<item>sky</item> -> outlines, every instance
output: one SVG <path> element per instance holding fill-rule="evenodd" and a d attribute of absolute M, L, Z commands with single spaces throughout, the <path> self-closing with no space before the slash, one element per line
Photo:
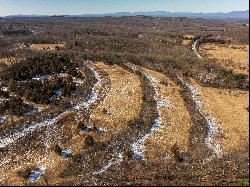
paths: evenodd
<path fill-rule="evenodd" d="M 26 15 L 30 14 L 45 15 L 76 15 L 92 13 L 102 13 L 125 12 L 150 11 L 158 11 L 181 12 L 228 12 L 237 10 L 248 10 L 249 4 L 249 0 L 0 0 L 0 16 L 14 15 L 21 14 Z"/>

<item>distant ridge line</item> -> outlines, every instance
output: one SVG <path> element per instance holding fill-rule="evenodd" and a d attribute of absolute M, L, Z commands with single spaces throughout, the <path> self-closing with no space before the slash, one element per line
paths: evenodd
<path fill-rule="evenodd" d="M 159 11 L 139 12 L 132 12 L 134 13 L 128 12 L 107 13 L 103 14 L 92 14 L 72 15 L 33 15 L 35 14 L 29 15 L 13 15 L 3 17 L 5 18 L 35 18 L 58 17 L 105 17 L 109 16 L 114 17 L 135 16 L 140 16 L 161 17 L 184 17 L 191 18 L 220 19 L 248 19 L 249 21 L 249 10 L 245 10 L 247 11 L 234 11 L 226 13 L 221 12 L 213 13 L 202 13 L 182 12 L 175 12 Z"/>

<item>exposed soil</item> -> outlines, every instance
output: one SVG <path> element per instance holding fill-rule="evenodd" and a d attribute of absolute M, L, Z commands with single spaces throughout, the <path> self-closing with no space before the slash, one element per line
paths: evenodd
<path fill-rule="evenodd" d="M 182 45 L 187 45 L 191 44 L 191 43 L 195 37 L 196 36 L 190 35 L 184 35 L 183 38 Z"/>

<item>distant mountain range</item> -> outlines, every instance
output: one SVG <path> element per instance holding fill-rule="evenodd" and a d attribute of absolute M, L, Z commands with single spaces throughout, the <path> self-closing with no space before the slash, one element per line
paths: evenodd
<path fill-rule="evenodd" d="M 181 17 L 196 18 L 215 19 L 245 19 L 249 20 L 249 10 L 245 10 L 247 11 L 234 11 L 226 13 L 219 12 L 217 13 L 202 13 L 182 12 L 173 12 L 159 11 L 139 12 L 132 12 L 134 13 L 128 12 L 106 13 L 107 14 L 92 14 L 72 15 L 57 15 L 53 16 L 43 15 L 12 15 L 4 17 L 6 18 L 14 18 L 41 17 L 91 17 L 105 17 L 109 16 L 114 17 L 133 16 L 142 16 L 161 17 Z"/>

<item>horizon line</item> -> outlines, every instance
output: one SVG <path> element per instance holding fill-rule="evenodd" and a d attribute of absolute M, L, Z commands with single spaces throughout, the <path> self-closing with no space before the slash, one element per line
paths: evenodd
<path fill-rule="evenodd" d="M 108 14 L 125 13 L 129 13 L 133 14 L 134 13 L 140 13 L 157 12 L 175 13 L 184 13 L 201 14 L 209 14 L 224 13 L 224 14 L 233 12 L 242 11 L 249 11 L 249 9 L 244 9 L 246 10 L 234 10 L 227 12 L 189 12 L 183 11 L 173 12 L 165 10 L 148 11 L 138 11 L 132 12 L 120 11 L 114 12 L 98 13 L 90 13 L 74 14 L 21 14 L 14 14 L 4 15 L 0 15 L 0 17 L 17 16 L 33 16 L 31 15 L 38 16 L 70 16 L 87 15 L 101 15 Z"/>

